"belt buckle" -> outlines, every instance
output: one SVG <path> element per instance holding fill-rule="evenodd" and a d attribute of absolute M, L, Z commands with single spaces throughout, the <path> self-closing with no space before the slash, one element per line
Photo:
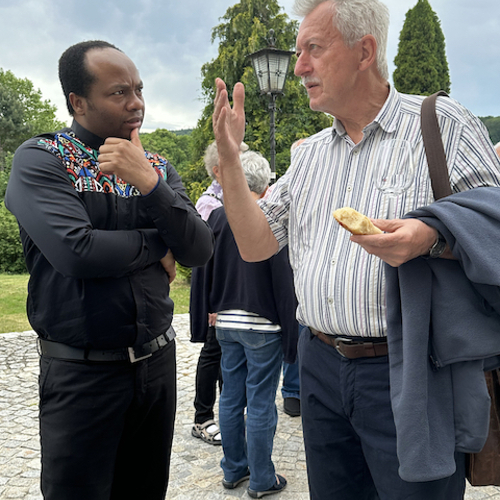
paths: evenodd
<path fill-rule="evenodd" d="M 133 347 L 128 347 L 127 350 L 128 350 L 129 358 L 130 362 L 133 363 L 146 359 L 152 356 L 154 354 L 151 352 L 143 356 L 137 357 L 136 356 Z"/>
<path fill-rule="evenodd" d="M 36 346 L 37 352 L 39 356 L 42 356 L 42 346 L 40 337 L 37 337 L 36 342 Z"/>
<path fill-rule="evenodd" d="M 343 343 L 347 344 L 351 343 L 352 345 L 353 341 L 354 340 L 347 338 L 339 337 L 335 337 L 333 340 L 333 344 L 335 348 L 340 355 L 345 358 L 347 358 L 341 350 L 341 348 L 340 344 Z"/>

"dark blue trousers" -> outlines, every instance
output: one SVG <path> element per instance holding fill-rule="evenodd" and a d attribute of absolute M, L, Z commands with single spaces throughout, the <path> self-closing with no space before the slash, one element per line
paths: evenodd
<path fill-rule="evenodd" d="M 42 357 L 40 363 L 40 421 L 42 468 L 41 487 L 45 500 L 164 500 L 167 488 L 176 403 L 175 341 L 172 341 L 151 357 L 133 364 L 126 362 L 104 363 L 85 363 Z"/>
<path fill-rule="evenodd" d="M 453 476 L 441 480 L 422 483 L 411 483 L 403 481 L 398 474 L 399 463 L 396 452 L 396 434 L 389 393 L 389 368 L 387 356 L 349 360 L 340 356 L 334 348 L 324 343 L 306 329 L 299 338 L 299 363 L 303 428 L 308 476 L 311 500 L 462 500 L 465 492 L 465 458 L 463 454 L 456 454 L 457 471 Z"/>

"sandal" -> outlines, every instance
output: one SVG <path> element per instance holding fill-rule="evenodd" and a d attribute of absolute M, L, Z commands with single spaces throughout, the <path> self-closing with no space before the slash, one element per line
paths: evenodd
<path fill-rule="evenodd" d="M 214 445 L 221 445 L 221 435 L 220 430 L 215 421 L 211 419 L 202 424 L 195 423 L 193 427 L 191 432 L 193 437 L 199 438 L 208 443 Z"/>

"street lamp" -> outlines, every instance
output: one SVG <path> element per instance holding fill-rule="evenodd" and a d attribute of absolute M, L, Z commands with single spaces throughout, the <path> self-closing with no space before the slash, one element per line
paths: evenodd
<path fill-rule="evenodd" d="M 275 44 L 274 30 L 270 29 L 267 41 L 268 47 L 260 50 L 249 55 L 251 58 L 253 67 L 257 77 L 261 95 L 265 94 L 269 95 L 270 126 L 270 153 L 271 179 L 273 182 L 276 178 L 275 165 L 275 116 L 276 106 L 275 104 L 277 95 L 283 94 L 283 91 L 291 57 L 295 52 L 276 49 Z"/>

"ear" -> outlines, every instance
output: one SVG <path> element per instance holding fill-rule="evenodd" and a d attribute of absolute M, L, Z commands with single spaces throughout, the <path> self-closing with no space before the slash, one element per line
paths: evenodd
<path fill-rule="evenodd" d="M 377 43 L 375 37 L 372 35 L 365 35 L 360 41 L 360 46 L 361 54 L 359 64 L 359 70 L 363 72 L 375 64 L 377 51 Z"/>
<path fill-rule="evenodd" d="M 218 165 L 215 165 L 212 170 L 215 176 L 215 177 L 217 181 L 220 177 L 220 170 Z"/>
<path fill-rule="evenodd" d="M 79 115 L 81 116 L 86 114 L 87 106 L 87 102 L 85 98 L 78 95 L 72 92 L 69 95 L 69 100 L 73 108 L 74 112 L 75 115 Z"/>

